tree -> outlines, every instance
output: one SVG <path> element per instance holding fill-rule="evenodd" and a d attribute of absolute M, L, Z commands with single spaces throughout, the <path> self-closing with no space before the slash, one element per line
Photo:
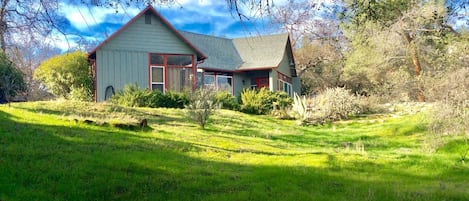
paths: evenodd
<path fill-rule="evenodd" d="M 34 69 L 39 66 L 41 62 L 51 57 L 60 53 L 60 50 L 42 42 L 34 40 L 30 38 L 24 38 L 19 42 L 11 43 L 12 47 L 7 50 L 7 53 L 12 62 L 16 64 L 17 68 L 22 71 L 27 89 L 24 94 L 26 99 L 30 101 L 34 101 L 47 99 L 51 97 L 51 94 L 46 91 L 39 81 L 33 79 L 33 75 Z"/>
<path fill-rule="evenodd" d="M 366 77 L 372 87 L 380 87 L 383 91 L 396 87 L 394 82 L 389 85 L 390 77 L 401 78 L 409 74 L 411 79 L 399 83 L 405 83 L 412 99 L 413 97 L 422 102 L 426 100 L 425 91 L 425 71 L 431 72 L 434 65 L 423 59 L 433 57 L 439 51 L 440 45 L 447 35 L 456 34 L 451 26 L 447 23 L 452 13 L 446 6 L 444 1 L 431 1 L 417 0 L 413 1 L 401 0 L 385 0 L 381 1 L 363 0 L 346 1 L 348 10 L 344 12 L 346 16 L 344 26 L 347 36 L 352 40 L 351 45 L 352 51 L 348 54 L 345 71 L 349 78 Z"/>
<path fill-rule="evenodd" d="M 340 85 L 340 79 L 343 66 L 343 51 L 347 50 L 343 46 L 347 44 L 339 27 L 339 22 L 335 16 L 340 9 L 335 5 L 331 4 L 327 4 L 320 0 L 310 1 L 302 0 L 300 1 L 290 1 L 286 4 L 281 6 L 276 6 L 272 8 L 272 17 L 273 23 L 280 26 L 282 30 L 286 31 L 290 34 L 292 41 L 298 75 L 301 77 L 302 93 L 307 94 L 316 93 L 330 87 L 336 87 Z M 334 4 L 339 0 L 333 0 Z"/>
<path fill-rule="evenodd" d="M 11 62 L 8 58 L 6 54 L 0 51 L 0 99 L 1 99 L 5 98 L 7 102 L 10 102 L 12 97 L 13 97 L 19 92 L 25 91 L 26 90 L 26 86 L 23 79 L 23 75 L 20 70 L 15 67 L 14 63 Z"/>
<path fill-rule="evenodd" d="M 34 72 L 34 78 L 42 82 L 51 93 L 57 96 L 69 99 L 70 98 L 74 99 L 73 95 L 79 93 L 80 97 L 77 99 L 84 100 L 91 100 L 93 96 L 93 78 L 89 70 L 87 58 L 87 54 L 76 50 L 75 52 L 62 54 L 51 58 L 42 63 Z"/>

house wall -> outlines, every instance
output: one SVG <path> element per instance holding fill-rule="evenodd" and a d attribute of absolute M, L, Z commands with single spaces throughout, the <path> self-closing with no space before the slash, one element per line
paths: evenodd
<path fill-rule="evenodd" d="M 235 73 L 233 74 L 234 86 L 233 94 L 235 97 L 239 97 L 244 88 L 249 88 L 250 86 L 250 82 L 251 82 L 249 77 L 247 77 L 245 73 Z M 243 85 L 243 81 L 242 83 L 243 79 L 244 80 L 244 84 Z"/>
<path fill-rule="evenodd" d="M 97 95 L 97 101 L 103 101 L 106 87 L 112 85 L 116 91 L 122 89 L 127 84 L 136 83 L 142 88 L 148 88 L 149 84 L 148 53 L 189 54 L 195 55 L 193 49 L 176 35 L 172 30 L 160 21 L 157 17 L 152 14 L 151 20 L 151 24 L 145 24 L 145 15 L 143 15 L 119 33 L 104 45 L 96 52 L 97 72 L 97 81 L 96 85 Z"/>
<path fill-rule="evenodd" d="M 279 66 L 274 70 L 277 72 L 279 72 L 291 78 L 292 78 L 292 89 L 294 93 L 300 94 L 301 90 L 300 82 L 300 78 L 298 77 L 292 77 L 290 66 L 290 58 L 292 57 L 287 48 L 287 49 L 285 52 L 281 62 Z M 276 77 L 272 78 L 275 80 L 274 91 L 277 91 L 278 87 L 278 76 L 276 72 L 275 75 Z"/>

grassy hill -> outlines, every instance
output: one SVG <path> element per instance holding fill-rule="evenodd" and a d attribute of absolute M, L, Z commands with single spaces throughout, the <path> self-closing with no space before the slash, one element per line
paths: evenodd
<path fill-rule="evenodd" d="M 227 110 L 219 110 L 205 130 L 201 130 L 197 125 L 186 118 L 184 110 L 170 109 L 126 108 L 113 105 L 73 102 L 33 102 L 0 106 L 0 201 L 23 200 L 333 200 L 426 200 L 469 200 L 469 165 L 461 163 L 461 155 L 467 146 L 462 138 L 445 137 L 446 145 L 431 153 L 427 151 L 433 144 L 431 135 L 426 134 L 426 117 L 421 113 L 401 115 L 391 114 L 376 115 L 320 126 L 299 127 L 292 120 L 280 120 L 267 116 L 255 116 Z M 139 121 L 144 118 L 148 120 L 149 129 L 124 129 L 112 125 Z"/>

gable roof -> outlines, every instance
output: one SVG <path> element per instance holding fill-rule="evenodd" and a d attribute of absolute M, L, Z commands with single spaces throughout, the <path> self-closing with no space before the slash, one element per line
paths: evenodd
<path fill-rule="evenodd" d="M 233 43 L 235 47 L 238 51 L 240 55 L 244 62 L 242 66 L 238 70 L 245 70 L 269 68 L 274 68 L 278 66 L 282 60 L 286 50 L 287 46 L 287 42 L 289 37 L 288 34 L 274 34 L 276 35 L 254 36 L 256 37 L 239 38 L 233 39 Z"/>
<path fill-rule="evenodd" d="M 118 30 L 111 35 L 102 42 L 90 52 L 88 53 L 88 57 L 91 58 L 96 58 L 96 51 L 100 49 L 101 48 L 129 26 L 146 13 L 149 12 L 153 14 L 166 26 L 179 38 L 187 44 L 189 45 L 189 47 L 195 51 L 197 55 L 197 61 L 203 60 L 207 57 L 188 40 L 179 32 L 164 18 L 150 5 L 147 6 L 147 7 L 134 17 L 128 22 Z"/>
<path fill-rule="evenodd" d="M 199 64 L 198 63 L 198 67 L 209 69 L 213 69 L 225 71 L 233 71 L 238 70 L 243 63 L 243 61 L 238 52 L 233 44 L 232 40 L 224 38 L 206 35 L 188 32 L 180 31 L 180 33 L 208 56 L 203 63 Z"/>
<path fill-rule="evenodd" d="M 237 71 L 254 70 L 275 68 L 279 66 L 288 47 L 289 38 L 288 34 L 280 34 L 230 39 L 219 37 L 180 31 L 182 35 L 194 44 L 198 48 L 204 52 L 208 57 L 204 62 L 198 65 L 200 68 L 228 71 Z"/>

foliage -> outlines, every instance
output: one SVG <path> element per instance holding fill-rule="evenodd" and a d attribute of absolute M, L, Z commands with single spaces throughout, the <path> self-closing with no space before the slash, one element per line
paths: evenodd
<path fill-rule="evenodd" d="M 189 98 L 186 93 L 180 93 L 168 91 L 164 94 L 159 91 L 151 91 L 147 89 L 141 89 L 137 83 L 126 85 L 123 90 L 118 90 L 115 95 L 111 99 L 112 103 L 124 106 L 135 107 L 150 107 L 155 108 L 159 107 L 170 108 L 182 108 L 189 103 Z"/>
<path fill-rule="evenodd" d="M 343 78 L 349 88 L 358 93 L 368 95 L 372 94 L 383 95 L 383 99 L 399 101 L 407 101 L 412 100 L 424 101 L 428 99 L 428 91 L 424 86 L 435 72 L 441 73 L 441 66 L 448 66 L 451 62 L 441 60 L 449 53 L 445 50 L 452 41 L 447 39 L 457 35 L 447 20 L 451 14 L 447 9 L 444 1 L 409 1 L 403 0 L 361 1 L 347 1 L 347 6 L 351 8 L 345 11 L 346 19 L 342 25 L 345 35 L 351 39 L 351 51 L 347 52 Z"/>
<path fill-rule="evenodd" d="M 78 96 L 71 96 L 72 89 L 79 90 L 84 93 L 88 93 L 87 95 L 83 93 L 83 96 L 93 97 L 93 78 L 90 72 L 86 53 L 78 51 L 67 53 L 53 57 L 43 62 L 34 72 L 34 78 L 42 82 L 53 95 L 65 98 L 72 98 Z"/>
<path fill-rule="evenodd" d="M 219 106 L 216 102 L 216 92 L 208 88 L 201 88 L 191 93 L 189 103 L 186 108 L 191 119 L 198 123 L 201 128 L 204 129 L 210 117 L 215 110 L 219 108 Z"/>
<path fill-rule="evenodd" d="M 181 92 L 176 92 L 168 91 L 163 94 L 162 93 L 158 91 L 159 92 L 152 92 L 163 96 L 160 98 L 156 98 L 156 100 L 151 100 L 152 104 L 156 107 L 175 108 L 184 108 L 190 101 L 189 97 L 188 97 L 187 93 Z"/>
<path fill-rule="evenodd" d="M 90 95 L 94 93 L 90 88 L 80 87 L 81 88 L 76 88 L 72 87 L 70 92 L 69 97 L 71 100 L 82 101 L 87 101 L 89 102 L 94 101 L 93 96 L 94 95 Z"/>
<path fill-rule="evenodd" d="M 465 136 L 466 140 L 469 138 L 469 69 L 460 69 L 445 76 L 445 78 L 439 81 L 435 89 L 442 98 L 441 100 L 436 103 L 434 110 L 431 114 L 430 122 L 428 126 L 430 133 L 427 140 L 427 151 L 435 151 L 443 145 L 442 136 L 449 135 L 458 135 Z"/>
<path fill-rule="evenodd" d="M 0 51 L 0 100 L 6 99 L 6 101 L 10 102 L 11 98 L 15 96 L 18 92 L 22 92 L 26 90 L 26 85 L 24 81 L 22 72 L 18 69 L 15 66 L 9 59 L 6 54 Z"/>
<path fill-rule="evenodd" d="M 308 103 L 305 96 L 302 96 L 302 97 L 297 94 L 295 94 L 293 100 L 293 102 L 291 110 L 293 112 L 293 116 L 298 120 L 298 124 L 300 125 L 304 125 L 308 120 L 311 116 L 311 112 L 309 108 L 308 107 Z"/>
<path fill-rule="evenodd" d="M 215 102 L 218 104 L 220 104 L 221 108 L 225 109 L 234 110 L 239 110 L 240 105 L 239 104 L 236 99 L 231 93 L 224 91 L 219 91 L 216 93 Z"/>
<path fill-rule="evenodd" d="M 269 114 L 272 110 L 277 109 L 282 109 L 286 108 L 290 106 L 292 102 L 292 100 L 286 93 L 282 92 L 272 92 L 268 90 L 270 89 L 264 88 L 258 89 L 244 89 L 241 95 L 241 106 L 240 110 L 246 113 L 253 114 Z"/>
<path fill-rule="evenodd" d="M 360 98 L 352 94 L 349 90 L 342 88 L 329 88 L 324 91 L 318 95 L 312 98 L 308 99 L 305 97 L 295 96 L 293 105 L 292 110 L 293 115 L 298 121 L 299 125 L 309 124 L 313 124 L 324 123 L 330 121 L 342 120 L 363 112 L 362 109 L 363 107 L 359 104 L 368 104 L 365 102 L 360 102 Z M 371 109 L 367 108 L 368 113 Z"/>

